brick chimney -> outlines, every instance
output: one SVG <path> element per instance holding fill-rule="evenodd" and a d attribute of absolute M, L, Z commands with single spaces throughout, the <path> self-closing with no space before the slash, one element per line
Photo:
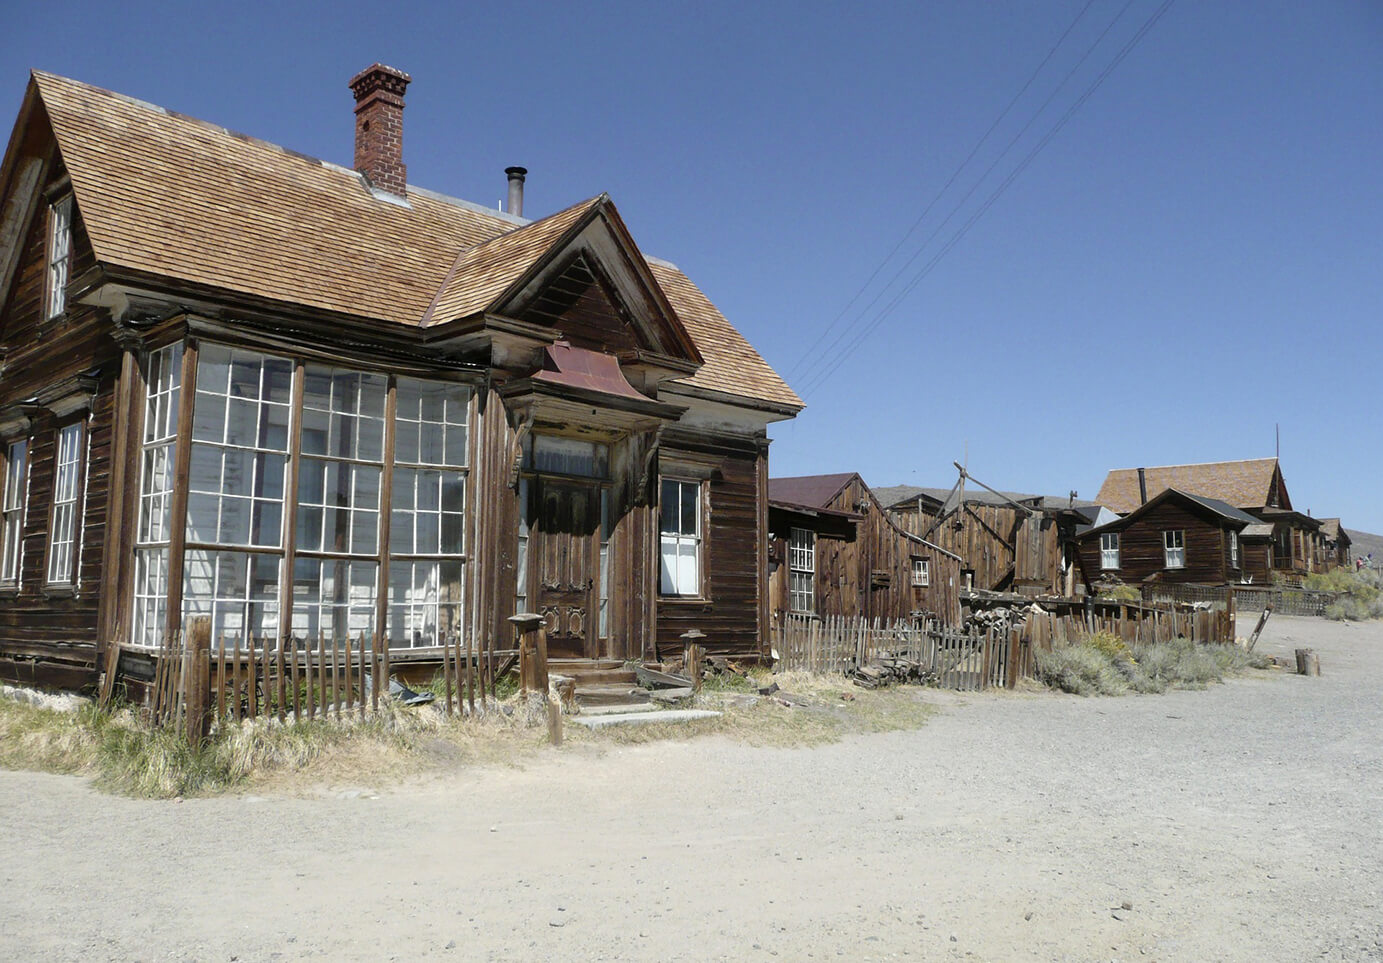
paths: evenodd
<path fill-rule="evenodd" d="M 403 197 L 406 192 L 406 167 L 402 159 L 402 115 L 404 107 L 404 93 L 411 80 L 409 75 L 395 68 L 376 63 L 353 77 L 349 84 L 355 96 L 355 169 L 364 174 L 373 187 Z"/>

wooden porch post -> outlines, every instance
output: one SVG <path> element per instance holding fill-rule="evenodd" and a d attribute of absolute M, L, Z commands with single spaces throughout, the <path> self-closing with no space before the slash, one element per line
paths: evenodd
<path fill-rule="evenodd" d="M 168 570 L 167 605 L 164 634 L 166 639 L 172 639 L 179 630 L 182 619 L 182 605 L 187 503 L 190 470 L 192 425 L 195 401 L 198 348 L 197 340 L 189 337 L 184 346 L 181 365 L 177 439 L 175 445 L 175 465 L 169 523 L 170 531 Z"/>

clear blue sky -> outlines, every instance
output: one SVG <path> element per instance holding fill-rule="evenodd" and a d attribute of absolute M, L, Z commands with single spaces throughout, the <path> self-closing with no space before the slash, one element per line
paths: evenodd
<path fill-rule="evenodd" d="M 815 361 L 836 369 L 807 393 L 808 411 L 772 431 L 774 475 L 858 470 L 873 484 L 949 485 L 968 444 L 970 470 L 997 487 L 1093 497 L 1107 468 L 1270 456 L 1280 422 L 1284 473 L 1296 507 L 1383 533 L 1383 178 L 1383 3 L 1177 1 L 1034 159 L 890 314 L 861 310 L 919 247 L 905 283 L 948 242 L 1161 5 L 1154 0 L 1093 0 L 1036 80 L 840 325 L 845 339 L 808 350 L 899 242 L 1087 2 L 727 3 L 173 4 L 44 4 L 41 15 L 10 18 L 0 42 L 0 107 L 13 119 L 31 66 L 66 74 L 337 162 L 351 163 L 351 74 L 378 59 L 411 72 L 404 151 L 411 182 L 487 204 L 503 196 L 505 165 L 530 167 L 526 214 L 538 216 L 608 190 L 644 250 L 678 262 L 794 386 L 810 387 Z M 925 249 L 924 241 L 1035 114 L 1031 126 Z"/>

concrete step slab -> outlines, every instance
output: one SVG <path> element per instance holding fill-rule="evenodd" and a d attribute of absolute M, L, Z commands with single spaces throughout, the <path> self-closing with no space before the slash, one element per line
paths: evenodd
<path fill-rule="evenodd" d="M 571 717 L 568 721 L 594 730 L 611 726 L 622 725 L 626 726 L 662 723 L 684 722 L 720 716 L 721 712 L 709 710 L 673 710 L 671 711 L 644 711 L 596 716 L 583 715 Z"/>

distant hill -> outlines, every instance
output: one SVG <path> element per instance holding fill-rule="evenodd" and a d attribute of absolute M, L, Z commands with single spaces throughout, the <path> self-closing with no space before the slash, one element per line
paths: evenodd
<path fill-rule="evenodd" d="M 1365 556 L 1372 552 L 1376 568 L 1383 557 L 1383 535 L 1362 532 L 1346 528 L 1345 530 L 1351 539 L 1350 551 L 1352 556 Z"/>

